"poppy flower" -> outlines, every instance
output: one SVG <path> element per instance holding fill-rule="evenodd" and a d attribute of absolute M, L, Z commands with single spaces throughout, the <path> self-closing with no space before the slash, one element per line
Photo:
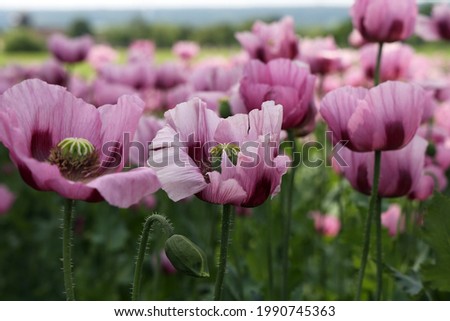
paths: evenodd
<path fill-rule="evenodd" d="M 83 61 L 86 59 L 89 52 L 94 43 L 93 39 L 87 35 L 79 37 L 73 38 L 69 38 L 64 35 L 60 34 L 54 34 L 49 37 L 48 43 L 48 48 L 55 58 L 60 61 L 66 63 L 74 63 Z"/>
<path fill-rule="evenodd" d="M 251 32 L 240 32 L 236 33 L 236 38 L 252 59 L 257 59 L 263 62 L 267 62 L 273 59 L 281 58 L 294 59 L 298 56 L 298 39 L 295 33 L 295 26 L 292 17 L 285 17 L 279 21 L 268 24 L 261 21 L 257 21 L 253 24 Z"/>
<path fill-rule="evenodd" d="M 379 150 L 393 150 L 402 148 L 411 141 L 419 127 L 427 100 L 426 93 L 420 86 L 406 83 L 389 81 L 369 90 L 365 88 L 348 86 L 337 89 L 327 94 L 322 101 L 320 112 L 333 134 L 333 140 L 335 144 L 341 141 L 348 141 L 346 147 L 354 151 L 365 152 Z"/>
<path fill-rule="evenodd" d="M 313 99 L 315 81 L 316 77 L 310 73 L 307 67 L 298 64 L 287 59 L 275 59 L 265 64 L 257 60 L 250 61 L 244 68 L 244 74 L 239 87 L 239 92 L 243 103 L 248 113 L 254 109 L 259 109 L 263 102 L 271 100 L 283 106 L 283 121 L 282 125 L 283 129 L 293 128 L 299 126 L 305 119 L 308 113 L 310 105 Z"/>
<path fill-rule="evenodd" d="M 423 138 L 417 136 L 406 146 L 398 150 L 383 152 L 381 158 L 380 178 L 378 192 L 381 197 L 398 197 L 407 195 L 413 191 L 419 183 L 425 173 L 424 172 L 425 152 L 428 144 Z M 374 152 L 354 152 L 347 148 L 343 147 L 339 152 L 340 160 L 334 164 L 338 169 L 350 183 L 355 190 L 367 195 L 371 194 L 373 179 Z"/>
<path fill-rule="evenodd" d="M 245 207 L 254 207 L 260 205 L 270 196 L 279 192 L 282 175 L 286 172 L 289 161 L 288 156 L 278 155 L 282 118 L 282 107 L 271 102 L 265 102 L 260 110 L 253 110 L 248 115 L 240 114 L 223 119 L 207 107 L 205 103 L 199 99 L 193 99 L 180 104 L 165 113 L 166 126 L 157 133 L 150 149 L 149 165 L 156 171 L 163 188 L 172 200 L 177 201 L 195 195 L 205 201 L 217 204 L 229 204 Z"/>
<path fill-rule="evenodd" d="M 351 9 L 351 13 L 353 25 L 361 34 L 365 40 L 372 42 L 392 42 L 404 40 L 411 36 L 414 32 L 418 11 L 416 0 L 403 0 L 399 1 L 385 0 L 356 0 Z"/>
<path fill-rule="evenodd" d="M 53 85 L 35 79 L 25 81 L 6 91 L 0 98 L 0 140 L 8 148 L 11 158 L 18 168 L 23 180 L 36 190 L 55 191 L 67 199 L 91 201 L 105 200 L 114 206 L 127 207 L 138 202 L 145 196 L 156 191 L 160 185 L 154 171 L 148 168 L 140 168 L 123 172 L 124 162 L 123 155 L 124 135 L 133 137 L 143 110 L 143 103 L 139 98 L 132 96 L 122 96 L 116 105 L 105 105 L 97 108 L 72 95 L 65 88 Z"/>

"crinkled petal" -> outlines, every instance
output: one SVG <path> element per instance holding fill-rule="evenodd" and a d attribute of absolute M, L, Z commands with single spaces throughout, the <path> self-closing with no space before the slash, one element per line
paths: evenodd
<path fill-rule="evenodd" d="M 157 191 L 160 187 L 160 184 L 154 170 L 149 168 L 137 168 L 130 171 L 104 175 L 97 178 L 88 183 L 87 186 L 95 188 L 106 201 L 112 205 L 123 208 L 126 208 L 141 201 L 146 196 Z"/>

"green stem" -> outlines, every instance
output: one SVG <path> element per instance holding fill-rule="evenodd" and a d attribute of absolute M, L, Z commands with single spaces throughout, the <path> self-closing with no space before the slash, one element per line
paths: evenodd
<path fill-rule="evenodd" d="M 272 227 L 271 208 L 271 200 L 264 205 L 264 213 L 267 220 L 267 242 L 266 246 L 267 254 L 267 259 L 268 285 L 268 300 L 272 300 L 274 284 L 273 260 L 272 249 L 272 233 L 273 225 Z"/>
<path fill-rule="evenodd" d="M 219 301 L 222 299 L 223 285 L 227 262 L 228 248 L 230 240 L 230 233 L 232 217 L 232 206 L 228 204 L 224 204 L 222 208 L 222 219 L 220 251 L 218 272 L 217 272 L 215 285 L 214 298 L 215 301 Z"/>
<path fill-rule="evenodd" d="M 146 219 L 140 239 L 138 253 L 136 261 L 133 284 L 132 289 L 132 300 L 134 301 L 138 300 L 140 292 L 142 275 L 142 269 L 145 255 L 151 230 L 154 223 L 159 223 L 168 237 L 173 234 L 173 229 L 171 225 L 167 219 L 163 216 L 157 214 L 153 214 Z"/>
<path fill-rule="evenodd" d="M 292 168 L 288 176 L 287 196 L 286 203 L 286 212 L 283 229 L 282 262 L 282 300 L 289 300 L 288 288 L 288 284 L 289 280 L 288 276 L 289 272 L 289 254 L 290 242 L 291 226 L 292 216 L 293 200 L 295 177 L 297 166 L 296 154 L 297 148 L 296 140 L 294 132 L 290 129 L 288 132 L 289 141 L 292 142 Z"/>
<path fill-rule="evenodd" d="M 376 242 L 377 256 L 376 254 L 377 260 L 377 280 L 376 297 L 375 297 L 377 301 L 381 300 L 382 293 L 383 273 L 382 274 L 383 269 L 382 254 L 382 244 L 381 211 L 381 206 L 382 198 L 378 196 L 376 204 L 376 211 L 375 215 L 376 221 Z"/>
<path fill-rule="evenodd" d="M 381 164 L 381 151 L 375 151 L 374 170 L 373 182 L 368 215 L 366 220 L 365 235 L 361 260 L 361 264 L 360 269 L 358 275 L 358 285 L 356 294 L 355 299 L 360 300 L 361 296 L 361 292 L 367 260 L 369 250 L 370 240 L 371 226 L 374 215 L 376 205 L 378 196 L 378 189 L 380 172 Z"/>
<path fill-rule="evenodd" d="M 63 265 L 64 283 L 66 295 L 66 299 L 69 301 L 75 301 L 74 289 L 74 285 L 72 271 L 72 257 L 71 253 L 72 243 L 72 221 L 74 209 L 74 201 L 70 199 L 66 199 L 65 202 L 63 218 Z"/>
<path fill-rule="evenodd" d="M 375 73 L 374 78 L 374 85 L 377 86 L 380 82 L 380 74 L 382 55 L 383 44 L 381 41 L 379 44 L 377 57 Z"/>

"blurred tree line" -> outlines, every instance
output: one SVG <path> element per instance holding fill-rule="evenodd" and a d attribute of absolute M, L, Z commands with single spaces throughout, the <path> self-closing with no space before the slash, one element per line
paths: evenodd
<path fill-rule="evenodd" d="M 111 26 L 100 30 L 95 30 L 88 20 L 81 17 L 71 22 L 64 32 L 68 35 L 73 37 L 85 34 L 91 34 L 100 42 L 108 43 L 116 47 L 125 47 L 137 39 L 152 39 L 158 47 L 165 48 L 170 47 L 178 40 L 190 40 L 198 42 L 201 46 L 218 47 L 235 47 L 239 45 L 235 37 L 235 32 L 250 30 L 256 18 L 238 24 L 220 23 L 200 27 L 196 26 L 155 23 L 149 23 L 139 16 L 124 25 Z M 16 27 L 2 34 L 4 51 L 9 52 L 32 51 L 46 51 L 46 43 L 45 39 L 49 31 L 42 32 L 33 28 L 33 23 L 28 15 L 22 14 L 16 23 Z M 340 47 L 348 47 L 348 36 L 352 30 L 352 24 L 350 18 L 331 28 L 317 26 L 297 29 L 297 33 L 302 37 L 319 37 L 329 35 L 333 36 Z M 413 45 L 420 45 L 424 43 L 418 37 L 414 37 L 407 42 Z M 421 13 L 429 15 L 432 5 L 428 4 L 421 7 Z M 267 22 L 275 21 L 281 17 L 273 17 L 259 20 Z"/>

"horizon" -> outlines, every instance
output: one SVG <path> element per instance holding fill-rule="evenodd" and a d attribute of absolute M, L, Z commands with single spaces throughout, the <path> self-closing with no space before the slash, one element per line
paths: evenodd
<path fill-rule="evenodd" d="M 248 0 L 244 1 L 234 0 L 218 0 L 213 2 L 204 0 L 194 0 L 187 2 L 180 0 L 129 0 L 125 2 L 118 0 L 98 0 L 94 2 L 90 0 L 69 0 L 62 2 L 58 0 L 42 0 L 38 1 L 24 0 L 16 0 L 13 2 L 6 2 L 0 3 L 0 11 L 65 11 L 70 10 L 85 11 L 106 10 L 110 11 L 121 10 L 152 10 L 189 9 L 217 9 L 264 8 L 291 7 L 350 7 L 354 2 L 354 0 L 281 0 L 276 1 L 270 0 Z M 420 0 L 417 2 L 421 4 L 430 3 L 449 3 L 449 0 L 441 1 Z"/>

